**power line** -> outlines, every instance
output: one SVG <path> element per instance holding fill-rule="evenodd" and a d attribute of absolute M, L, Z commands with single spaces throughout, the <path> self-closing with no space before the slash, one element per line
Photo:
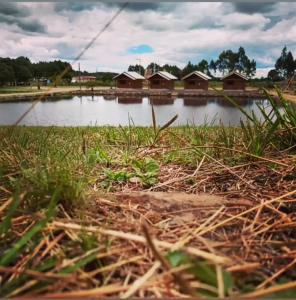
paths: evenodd
<path fill-rule="evenodd" d="M 110 26 L 126 7 L 128 4 L 128 2 L 126 2 L 122 4 L 118 10 L 112 17 L 103 27 L 90 41 L 82 50 L 72 62 L 69 66 L 67 66 L 64 70 L 54 81 L 54 86 L 56 86 L 60 81 L 71 69 L 73 64 L 77 62 L 84 54 L 94 43 Z M 39 98 L 34 101 L 31 105 L 21 116 L 14 124 L 14 126 L 17 126 L 26 116 L 40 101 L 46 97 L 46 94 L 42 94 Z M 51 89 L 47 92 L 50 93 Z"/>

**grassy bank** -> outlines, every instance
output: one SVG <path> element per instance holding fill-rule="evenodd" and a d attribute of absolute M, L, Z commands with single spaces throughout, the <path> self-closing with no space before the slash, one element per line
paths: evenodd
<path fill-rule="evenodd" d="M 125 127 L 76 128 L 0 127 L 0 173 L 1 179 L 0 202 L 0 253 L 0 296 L 5 297 L 43 294 L 56 297 L 83 296 L 155 296 L 178 297 L 185 295 L 219 296 L 240 295 L 255 297 L 270 295 L 295 297 L 295 237 L 296 143 L 296 114 L 292 107 L 282 99 L 285 110 L 280 114 L 276 103 L 272 102 L 274 115 L 265 115 L 264 123 L 248 114 L 249 121 L 238 128 L 210 127 L 206 126 L 170 128 L 170 121 L 163 129 L 157 126 L 157 116 L 153 115 L 151 128 Z M 199 204 L 195 201 L 154 200 L 155 192 L 170 192 L 172 196 L 184 191 L 187 195 L 208 194 L 208 202 Z M 130 197 L 126 192 L 147 192 Z"/>

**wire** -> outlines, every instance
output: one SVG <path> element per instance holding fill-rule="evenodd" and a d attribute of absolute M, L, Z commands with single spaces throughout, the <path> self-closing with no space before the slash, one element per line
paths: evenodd
<path fill-rule="evenodd" d="M 54 86 L 56 86 L 67 73 L 72 69 L 72 65 L 80 59 L 84 54 L 94 43 L 110 26 L 126 7 L 128 4 L 128 2 L 126 2 L 122 4 L 118 10 L 112 17 L 103 27 L 90 41 L 77 56 L 72 62 L 71 64 L 66 67 L 62 73 L 58 76 L 57 77 L 54 82 Z M 16 126 L 21 122 L 36 105 L 42 100 L 46 97 L 47 93 L 43 93 L 39 98 L 34 101 L 31 105 L 20 117 L 13 125 Z M 52 88 L 47 92 L 50 93 L 53 88 Z"/>

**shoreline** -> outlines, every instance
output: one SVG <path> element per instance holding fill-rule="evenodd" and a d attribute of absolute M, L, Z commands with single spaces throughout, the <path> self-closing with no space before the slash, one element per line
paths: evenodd
<path fill-rule="evenodd" d="M 170 97 L 174 98 L 191 97 L 221 97 L 228 96 L 232 97 L 253 98 L 261 99 L 266 97 L 265 96 L 262 91 L 257 90 L 235 91 L 210 90 L 206 91 L 202 90 L 186 90 L 182 89 L 166 90 L 137 89 L 115 89 L 103 87 L 101 88 L 92 90 L 88 89 L 84 89 L 80 90 L 76 88 L 59 88 L 43 91 L 23 93 L 4 94 L 0 94 L 0 102 L 12 102 L 42 100 L 54 99 L 58 100 L 62 98 L 70 98 L 74 96 L 103 96 L 126 97 L 147 97 L 151 96 L 156 97 Z"/>

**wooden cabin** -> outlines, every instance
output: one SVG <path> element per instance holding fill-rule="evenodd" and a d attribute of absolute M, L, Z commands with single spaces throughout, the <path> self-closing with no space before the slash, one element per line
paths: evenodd
<path fill-rule="evenodd" d="M 247 78 L 243 75 L 237 72 L 234 71 L 225 76 L 221 79 L 223 82 L 223 90 L 245 90 L 247 81 Z"/>
<path fill-rule="evenodd" d="M 177 79 L 175 76 L 165 71 L 159 71 L 148 77 L 149 85 L 150 89 L 170 89 L 170 90 L 174 89 L 174 84 Z"/>
<path fill-rule="evenodd" d="M 208 90 L 209 86 L 209 80 L 212 78 L 207 75 L 199 71 L 194 71 L 187 75 L 182 78 L 182 79 L 184 83 L 184 89 L 191 89 Z"/>
<path fill-rule="evenodd" d="M 114 77 L 113 80 L 115 80 L 115 84 L 116 88 L 129 89 L 142 89 L 143 87 L 143 83 L 145 79 L 143 76 L 136 72 L 124 72 Z"/>

